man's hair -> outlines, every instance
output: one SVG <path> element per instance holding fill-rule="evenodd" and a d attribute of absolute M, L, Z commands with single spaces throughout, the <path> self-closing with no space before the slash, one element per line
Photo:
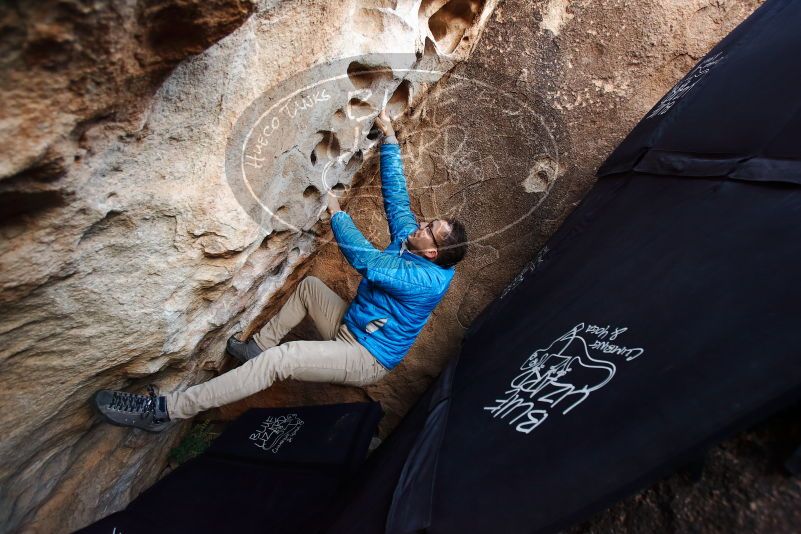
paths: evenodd
<path fill-rule="evenodd" d="M 434 262 L 439 265 L 445 267 L 453 266 L 463 259 L 466 253 L 467 249 L 468 240 L 465 227 L 461 222 L 455 219 L 441 219 L 449 224 L 451 228 L 451 232 L 444 238 L 440 244 L 437 257 Z"/>

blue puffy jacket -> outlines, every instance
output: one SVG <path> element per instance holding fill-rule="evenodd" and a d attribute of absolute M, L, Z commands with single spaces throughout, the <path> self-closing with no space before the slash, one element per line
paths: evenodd
<path fill-rule="evenodd" d="M 332 230 L 342 252 L 352 267 L 363 275 L 356 296 L 347 309 L 343 320 L 354 336 L 387 370 L 395 367 L 407 353 L 432 312 L 445 294 L 455 273 L 455 267 L 442 267 L 423 257 L 407 251 L 402 245 L 406 238 L 419 227 L 412 213 L 398 144 L 382 144 L 380 155 L 382 190 L 391 239 L 389 246 L 383 252 L 376 249 L 356 227 L 351 217 L 344 211 L 335 212 L 331 220 Z"/>

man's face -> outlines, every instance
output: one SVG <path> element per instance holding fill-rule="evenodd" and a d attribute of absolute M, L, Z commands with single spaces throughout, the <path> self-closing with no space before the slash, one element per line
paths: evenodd
<path fill-rule="evenodd" d="M 426 257 L 431 260 L 435 260 L 438 254 L 437 249 L 438 244 L 441 245 L 452 229 L 449 224 L 443 220 L 437 219 L 429 223 L 425 222 L 418 223 L 418 229 L 409 235 L 407 239 L 407 245 L 410 250 Z"/>

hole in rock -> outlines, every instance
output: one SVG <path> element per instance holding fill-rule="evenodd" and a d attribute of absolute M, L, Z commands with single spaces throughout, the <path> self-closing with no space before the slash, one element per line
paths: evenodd
<path fill-rule="evenodd" d="M 432 15 L 427 22 L 432 36 L 440 48 L 449 53 L 454 51 L 463 37 L 466 31 L 473 23 L 483 4 L 483 0 L 450 0 Z M 420 10 L 429 7 L 433 2 L 429 1 L 422 4 Z"/>
<path fill-rule="evenodd" d="M 261 247 L 270 248 L 275 248 L 280 247 L 283 242 L 291 236 L 291 232 L 288 230 L 281 230 L 277 231 L 273 231 L 270 233 L 262 240 Z"/>
<path fill-rule="evenodd" d="M 331 188 L 339 197 L 346 190 L 346 186 L 342 183 L 338 182 Z"/>
<path fill-rule="evenodd" d="M 370 66 L 357 61 L 352 61 L 349 65 L 347 69 L 348 76 L 352 84 L 359 89 L 365 89 L 370 88 L 383 81 L 388 81 L 393 79 L 393 74 L 391 68 L 384 66 Z"/>
<path fill-rule="evenodd" d="M 299 247 L 293 247 L 288 254 L 287 258 L 288 262 L 293 263 L 296 261 L 300 254 L 300 250 Z"/>
<path fill-rule="evenodd" d="M 272 227 L 275 231 L 294 230 L 294 224 L 291 219 L 293 214 L 289 206 L 284 205 L 275 210 L 271 221 Z"/>
<path fill-rule="evenodd" d="M 303 206 L 304 212 L 307 217 L 319 211 L 321 204 L 321 200 L 324 202 L 318 188 L 313 185 L 309 185 L 303 192 Z"/>
<path fill-rule="evenodd" d="M 426 36 L 424 46 L 424 58 L 428 59 L 435 58 L 439 57 L 439 53 L 437 50 L 436 45 L 430 36 Z"/>
<path fill-rule="evenodd" d="M 373 125 L 366 137 L 370 140 L 373 141 L 377 140 L 381 134 L 381 132 L 378 128 L 377 126 Z"/>
<path fill-rule="evenodd" d="M 351 120 L 355 120 L 359 121 L 364 119 L 373 113 L 375 109 L 373 105 L 363 100 L 356 98 L 351 98 L 348 103 L 348 110 L 347 117 Z"/>
<path fill-rule="evenodd" d="M 409 104 L 411 91 L 411 84 L 409 80 L 403 80 L 397 88 L 387 103 L 387 111 L 392 118 L 396 118 L 405 112 Z"/>
<path fill-rule="evenodd" d="M 317 133 L 323 136 L 322 138 L 317 144 L 310 155 L 310 160 L 313 166 L 319 162 L 324 163 L 339 156 L 341 151 L 339 141 L 336 135 L 330 131 L 321 131 Z"/>
<path fill-rule="evenodd" d="M 285 259 L 269 271 L 269 276 L 273 277 L 280 276 L 287 264 L 287 260 Z"/>
<path fill-rule="evenodd" d="M 44 190 L 40 191 L 9 191 L 0 193 L 0 223 L 5 223 L 18 216 L 23 215 L 33 215 L 47 210 L 53 208 L 65 206 L 66 202 L 62 192 L 50 190 Z"/>
<path fill-rule="evenodd" d="M 344 173 L 347 175 L 354 173 L 360 168 L 363 162 L 363 154 L 361 150 L 356 151 L 348 161 L 344 169 Z"/>

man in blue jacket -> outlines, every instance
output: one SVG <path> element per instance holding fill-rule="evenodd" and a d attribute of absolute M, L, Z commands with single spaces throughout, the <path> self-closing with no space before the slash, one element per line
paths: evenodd
<path fill-rule="evenodd" d="M 380 148 L 382 190 L 391 238 L 390 245 L 383 251 L 376 249 L 357 228 L 349 215 L 340 209 L 337 198 L 329 191 L 327 199 L 333 233 L 347 262 L 363 276 L 356 295 L 350 306 L 316 277 L 306 277 L 279 312 L 250 341 L 242 342 L 231 335 L 226 350 L 244 364 L 207 382 L 161 396 L 150 385 L 148 395 L 106 390 L 97 391 L 94 398 L 96 408 L 113 424 L 138 427 L 153 432 L 162 431 L 172 420 L 189 418 L 202 411 L 238 400 L 269 387 L 274 381 L 292 378 L 305 381 L 335 383 L 361 386 L 377 382 L 403 359 L 435 308 L 445 294 L 455 273 L 454 266 L 465 256 L 467 241 L 464 226 L 457 220 L 439 219 L 418 224 L 411 210 L 397 139 L 385 110 L 375 121 L 386 137 Z M 324 341 L 296 341 L 280 344 L 281 339 L 308 314 Z"/>

